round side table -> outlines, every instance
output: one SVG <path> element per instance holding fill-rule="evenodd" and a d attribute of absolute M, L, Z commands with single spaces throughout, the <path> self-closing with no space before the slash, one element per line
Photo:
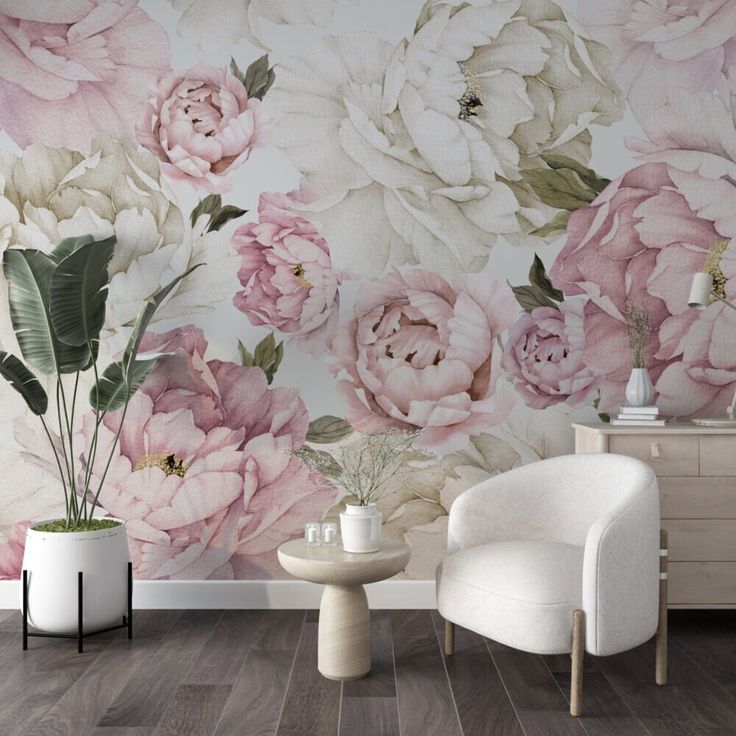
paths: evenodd
<path fill-rule="evenodd" d="M 410 558 L 410 547 L 404 543 L 392 540 L 382 540 L 379 551 L 365 554 L 347 553 L 339 546 L 333 547 L 307 545 L 303 538 L 283 543 L 278 550 L 278 559 L 285 571 L 298 578 L 325 585 L 320 604 L 318 639 L 318 669 L 323 676 L 335 680 L 357 679 L 367 674 L 371 669 L 369 611 L 364 585 L 391 577 L 404 569 Z"/>

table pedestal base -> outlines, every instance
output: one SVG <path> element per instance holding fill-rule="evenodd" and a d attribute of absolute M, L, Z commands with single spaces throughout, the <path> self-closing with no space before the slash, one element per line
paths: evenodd
<path fill-rule="evenodd" d="M 318 668 L 321 674 L 327 678 L 335 680 L 347 680 L 359 678 L 369 673 L 371 665 L 369 611 L 366 594 L 362 585 L 354 586 L 327 585 L 324 589 L 320 607 L 318 643 Z"/>

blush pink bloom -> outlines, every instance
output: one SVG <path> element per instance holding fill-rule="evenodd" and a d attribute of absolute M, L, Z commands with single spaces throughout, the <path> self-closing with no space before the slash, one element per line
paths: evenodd
<path fill-rule="evenodd" d="M 108 513 L 126 520 L 136 574 L 147 579 L 185 579 L 230 578 L 246 576 L 269 577 L 279 573 L 274 551 L 280 543 L 301 533 L 305 521 L 320 517 L 334 500 L 334 492 L 324 487 L 301 462 L 287 454 L 304 442 L 308 421 L 306 410 L 295 389 L 269 389 L 262 370 L 203 357 L 207 344 L 202 332 L 192 326 L 160 335 L 147 334 L 142 347 L 146 351 L 174 352 L 162 360 L 130 402 L 125 424 L 101 496 L 101 504 Z M 105 451 L 109 448 L 120 418 L 119 412 L 104 418 L 94 478 L 98 481 Z M 92 433 L 94 415 L 87 415 L 82 437 L 88 444 Z"/>
<path fill-rule="evenodd" d="M 137 6 L 137 0 L 70 0 L 63 2 L 33 2 L 0 0 L 0 124 L 19 146 L 25 147 L 33 142 L 88 151 L 92 138 L 100 132 L 133 137 L 135 124 L 139 119 L 148 95 L 148 89 L 161 74 L 169 70 L 169 43 L 164 29 Z"/>
<path fill-rule="evenodd" d="M 253 325 L 266 326 L 290 335 L 289 341 L 301 350 L 318 357 L 337 328 L 340 276 L 332 267 L 328 243 L 310 220 L 290 212 L 286 207 L 302 197 L 297 192 L 287 195 L 264 193 L 259 198 L 259 221 L 248 223 L 237 229 L 232 240 L 233 246 L 242 258 L 238 276 L 243 289 L 233 297 L 233 304 L 247 316 Z"/>
<path fill-rule="evenodd" d="M 588 297 L 583 313 L 585 340 L 584 361 L 601 381 L 601 409 L 609 411 L 624 401 L 624 389 L 632 367 L 631 353 L 625 333 L 623 316 L 628 299 L 648 308 L 654 330 L 651 341 L 648 366 L 658 394 L 657 404 L 668 414 L 684 416 L 695 414 L 722 414 L 736 385 L 736 323 L 729 309 L 716 303 L 703 312 L 690 311 L 686 304 L 693 273 L 707 265 L 716 270 L 725 296 L 736 299 L 736 255 L 729 241 L 736 235 L 736 187 L 726 174 L 709 178 L 697 172 L 684 171 L 664 163 L 645 163 L 611 183 L 590 205 L 573 213 L 568 224 L 568 240 L 549 272 L 554 283 L 567 295 L 584 295 Z"/>
<path fill-rule="evenodd" d="M 514 392 L 498 390 L 497 377 L 501 354 L 498 337 L 518 316 L 519 308 L 509 288 L 481 274 L 462 274 L 452 285 L 439 275 L 421 268 L 402 273 L 395 271 L 374 282 L 365 282 L 360 287 L 355 305 L 355 319 L 340 326 L 331 346 L 333 368 L 342 378 L 337 386 L 347 405 L 347 420 L 359 431 L 370 433 L 393 427 L 425 430 L 415 445 L 440 454 L 452 452 L 465 446 L 469 436 L 477 434 L 502 421 L 513 408 Z"/>
<path fill-rule="evenodd" d="M 596 379 L 584 360 L 583 306 L 586 300 L 574 297 L 561 303 L 559 309 L 551 307 L 539 307 L 521 316 L 510 328 L 502 365 L 527 405 L 536 409 L 542 409 L 563 402 L 571 406 L 579 406 L 591 401 Z"/>
<path fill-rule="evenodd" d="M 213 192 L 227 191 L 231 186 L 228 176 L 245 162 L 253 149 L 267 145 L 272 125 L 272 118 L 260 100 L 248 97 L 245 86 L 225 68 L 214 68 L 201 63 L 183 74 L 171 73 L 160 80 L 145 109 L 142 122 L 136 129 L 138 140 L 162 161 L 164 170 L 172 179 L 187 182 L 193 186 Z"/>
<path fill-rule="evenodd" d="M 0 544 L 0 580 L 18 580 L 21 576 L 26 534 L 27 529 L 32 523 L 28 521 L 16 522 L 12 524 L 9 535 L 6 541 Z"/>
<path fill-rule="evenodd" d="M 662 109 L 670 102 L 674 93 L 684 99 L 696 95 L 728 92 L 730 78 L 732 95 L 736 78 L 736 4 L 731 0 L 659 0 L 655 3 L 638 0 L 582 0 L 577 13 L 580 22 L 592 36 L 610 49 L 616 66 L 616 78 L 635 114 L 646 130 L 650 125 L 657 129 L 668 123 L 662 117 L 671 117 L 673 112 Z M 691 115 L 699 109 L 690 99 Z M 699 128 L 705 121 L 706 115 L 701 115 Z"/>

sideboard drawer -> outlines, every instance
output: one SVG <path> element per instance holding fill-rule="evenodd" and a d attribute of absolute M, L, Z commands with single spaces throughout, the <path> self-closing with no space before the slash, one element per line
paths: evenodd
<path fill-rule="evenodd" d="M 663 523 L 668 532 L 669 559 L 674 562 L 683 561 L 736 561 L 736 520 L 730 519 L 670 519 Z"/>
<path fill-rule="evenodd" d="M 661 518 L 666 519 L 736 519 L 736 478 L 716 477 L 660 477 L 658 481 L 660 492 Z"/>
<path fill-rule="evenodd" d="M 699 437 L 700 449 L 700 475 L 705 476 L 736 476 L 736 452 L 734 452 L 734 437 L 727 435 L 713 435 Z"/>
<path fill-rule="evenodd" d="M 609 435 L 609 452 L 632 456 L 647 462 L 655 471 L 658 476 L 697 476 L 699 472 L 698 438 L 694 436 L 660 435 L 655 434 L 649 435 Z"/>
<path fill-rule="evenodd" d="M 736 605 L 736 562 L 670 562 L 668 572 L 668 601 L 670 605 Z"/>

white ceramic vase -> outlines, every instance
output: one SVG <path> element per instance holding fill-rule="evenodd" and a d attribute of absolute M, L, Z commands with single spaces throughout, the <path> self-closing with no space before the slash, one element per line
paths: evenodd
<path fill-rule="evenodd" d="M 380 547 L 382 515 L 376 508 L 374 502 L 363 506 L 347 504 L 344 512 L 340 513 L 340 524 L 343 548 L 346 552 L 357 553 L 366 553 L 378 551 Z"/>
<path fill-rule="evenodd" d="M 22 568 L 28 571 L 28 600 L 29 624 L 42 631 L 57 634 L 76 634 L 78 623 L 78 572 L 83 572 L 83 625 L 85 630 L 91 631 L 122 623 L 122 617 L 127 611 L 127 568 L 130 558 L 125 523 L 121 522 L 120 526 L 88 532 L 44 532 L 28 528 Z"/>
<path fill-rule="evenodd" d="M 654 388 L 647 369 L 645 368 L 633 368 L 628 382 L 626 388 L 625 394 L 628 405 L 636 407 L 649 406 L 653 405 L 654 399 Z"/>

